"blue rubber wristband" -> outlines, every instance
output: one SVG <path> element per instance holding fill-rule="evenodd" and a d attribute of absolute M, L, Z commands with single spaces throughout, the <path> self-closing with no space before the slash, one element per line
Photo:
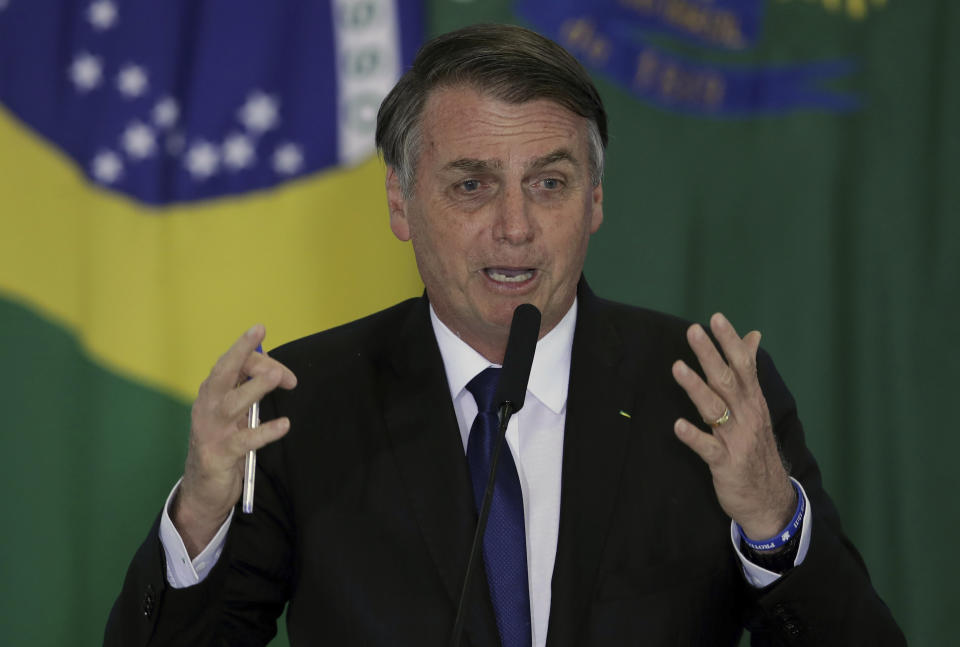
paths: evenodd
<path fill-rule="evenodd" d="M 736 524 L 739 533 L 743 541 L 754 551 L 769 551 L 777 549 L 785 545 L 795 535 L 800 532 L 805 512 L 806 502 L 804 495 L 797 483 L 793 481 L 791 481 L 797 494 L 798 500 L 796 511 L 792 519 L 785 529 L 780 533 L 769 539 L 762 541 L 753 541 L 747 536 L 740 525 Z"/>

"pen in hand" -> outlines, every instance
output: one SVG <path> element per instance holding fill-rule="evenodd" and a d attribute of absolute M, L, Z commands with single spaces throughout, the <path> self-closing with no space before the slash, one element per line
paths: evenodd
<path fill-rule="evenodd" d="M 245 461 L 242 498 L 242 512 L 248 514 L 253 512 L 253 506 L 256 463 L 256 450 L 250 450 L 247 454 Z M 259 401 L 252 403 L 248 411 L 248 428 L 253 429 L 257 428 L 260 424 L 259 413 Z M 262 345 L 257 345 L 257 352 L 262 353 Z"/>

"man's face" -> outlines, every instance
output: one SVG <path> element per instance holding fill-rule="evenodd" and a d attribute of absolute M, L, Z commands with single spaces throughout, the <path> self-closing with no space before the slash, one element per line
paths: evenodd
<path fill-rule="evenodd" d="M 428 98 L 421 120 L 422 143 L 413 194 L 405 199 L 394 171 L 388 168 L 387 185 L 392 231 L 401 240 L 412 240 L 419 271 L 437 316 L 466 342 L 490 360 L 501 361 L 515 306 L 532 302 L 543 313 L 541 336 L 554 327 L 572 305 L 590 237 L 602 222 L 602 188 L 591 184 L 586 120 L 549 99 L 516 105 L 505 103 L 464 86 L 436 90 Z"/>

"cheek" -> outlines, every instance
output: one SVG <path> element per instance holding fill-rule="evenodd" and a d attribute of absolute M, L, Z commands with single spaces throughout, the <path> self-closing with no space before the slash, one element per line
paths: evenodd
<path fill-rule="evenodd" d="M 413 232 L 412 242 L 418 265 L 426 281 L 432 278 L 439 282 L 446 283 L 454 283 L 459 272 L 458 268 L 465 262 L 465 253 L 457 244 L 455 237 L 448 231 L 442 228 L 430 227 L 412 227 Z"/>
<path fill-rule="evenodd" d="M 582 226 L 576 226 L 567 230 L 561 235 L 551 241 L 554 252 L 554 262 L 555 280 L 565 282 L 578 280 L 583 265 L 585 261 L 590 233 Z"/>
<path fill-rule="evenodd" d="M 591 223 L 589 219 L 584 219 L 580 217 L 566 220 L 566 225 L 562 226 L 555 226 L 553 243 L 554 241 L 557 250 L 566 250 L 568 255 L 578 256 L 586 246 L 592 232 L 590 227 Z"/>
<path fill-rule="evenodd" d="M 434 223 L 430 226 L 428 231 L 421 232 L 430 242 L 433 252 L 445 265 L 452 266 L 468 264 L 468 259 L 481 253 L 483 242 L 483 231 L 477 227 L 477 222 L 472 219 L 454 215 L 450 215 L 440 223 Z"/>

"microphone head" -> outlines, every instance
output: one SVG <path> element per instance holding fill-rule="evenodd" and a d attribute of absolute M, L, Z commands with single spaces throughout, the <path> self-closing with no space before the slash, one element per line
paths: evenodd
<path fill-rule="evenodd" d="M 495 401 L 500 406 L 510 403 L 514 412 L 519 411 L 523 405 L 541 322 L 541 312 L 530 303 L 519 305 L 514 312 Z"/>

